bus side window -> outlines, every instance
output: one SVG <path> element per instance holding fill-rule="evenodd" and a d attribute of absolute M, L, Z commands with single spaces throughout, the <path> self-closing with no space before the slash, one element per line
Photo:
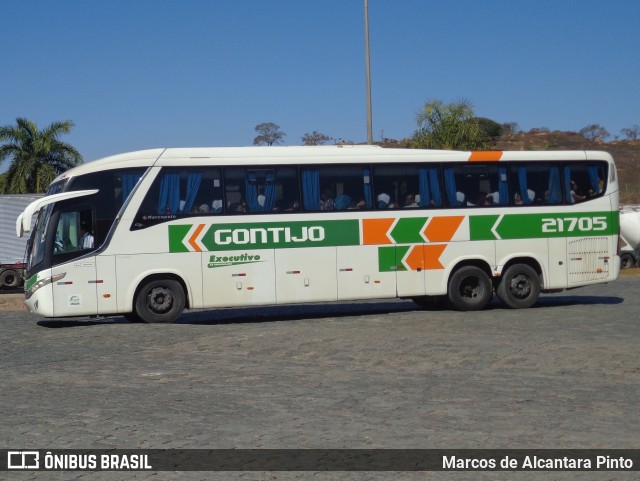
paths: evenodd
<path fill-rule="evenodd" d="M 225 189 L 226 213 L 232 215 L 247 213 L 255 214 L 279 212 L 295 212 L 299 210 L 299 203 L 297 169 L 290 166 L 257 166 L 253 167 L 229 167 L 225 169 Z"/>
<path fill-rule="evenodd" d="M 429 208 L 442 206 L 442 195 L 440 189 L 440 182 L 437 167 L 432 165 L 408 164 L 391 165 L 387 164 L 375 164 L 373 168 L 376 209 L 403 208 Z"/>
<path fill-rule="evenodd" d="M 581 202 L 603 195 L 605 190 L 605 179 L 607 178 L 606 163 L 593 162 L 586 164 L 582 163 L 578 164 L 570 164 L 565 166 L 563 170 L 566 202 L 569 203 Z"/>
<path fill-rule="evenodd" d="M 537 162 L 521 163 L 512 165 L 511 170 L 511 186 L 514 192 L 512 200 L 512 205 L 519 205 L 523 206 L 545 204 L 557 205 L 563 202 L 563 197 L 560 167 L 556 165 L 551 166 Z"/>
<path fill-rule="evenodd" d="M 302 208 L 308 212 L 361 209 L 365 210 L 373 209 L 373 189 L 371 171 L 370 166 L 366 165 L 347 165 L 309 166 L 301 169 L 302 203 Z"/>

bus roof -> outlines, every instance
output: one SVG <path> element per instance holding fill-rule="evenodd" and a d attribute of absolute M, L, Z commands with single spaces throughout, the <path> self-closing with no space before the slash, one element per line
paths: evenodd
<path fill-rule="evenodd" d="M 332 146 L 220 147 L 173 148 L 160 148 L 123 153 L 84 163 L 60 175 L 54 182 L 71 177 L 97 171 L 129 167 L 169 166 L 178 165 L 188 158 L 193 165 L 209 165 L 213 159 L 218 163 L 227 165 L 242 164 L 246 161 L 284 164 L 311 163 L 342 163 L 346 161 L 359 161 L 366 160 L 371 162 L 408 161 L 456 161 L 461 162 L 490 161 L 565 160 L 614 160 L 608 153 L 601 151 L 465 151 L 386 148 L 368 145 L 330 145 Z"/>

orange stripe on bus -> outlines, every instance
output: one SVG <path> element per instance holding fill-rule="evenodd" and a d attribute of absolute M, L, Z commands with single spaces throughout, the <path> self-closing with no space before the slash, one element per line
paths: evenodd
<path fill-rule="evenodd" d="M 416 245 L 410 250 L 408 255 L 405 260 L 405 264 L 409 267 L 410 270 L 416 271 L 424 269 L 424 255 L 423 246 L 422 244 Z"/>
<path fill-rule="evenodd" d="M 468 161 L 472 162 L 489 161 L 499 161 L 503 155 L 503 151 L 473 151 L 469 157 Z"/>
<path fill-rule="evenodd" d="M 464 216 L 445 216 L 441 217 L 433 217 L 424 230 L 425 235 L 430 242 L 446 242 L 450 241 L 464 219 Z"/>
<path fill-rule="evenodd" d="M 196 240 L 199 235 L 204 228 L 206 224 L 200 224 L 196 229 L 193 234 L 189 239 L 189 244 L 193 247 L 195 251 L 199 252 L 203 251 L 202 250 L 196 242 Z"/>
<path fill-rule="evenodd" d="M 391 239 L 386 235 L 395 219 L 391 218 L 386 218 L 382 219 L 362 219 L 363 233 L 363 245 L 375 245 L 392 244 Z"/>
<path fill-rule="evenodd" d="M 427 270 L 434 270 L 445 269 L 439 259 L 442 254 L 446 248 L 448 244 L 427 244 L 423 246 L 424 251 L 424 268 Z"/>

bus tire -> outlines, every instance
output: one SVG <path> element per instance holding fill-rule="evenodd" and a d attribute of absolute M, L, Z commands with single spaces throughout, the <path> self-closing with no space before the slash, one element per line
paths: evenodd
<path fill-rule="evenodd" d="M 621 262 L 621 267 L 622 269 L 626 269 L 631 268 L 635 266 L 635 261 L 632 255 L 628 253 L 625 253 L 620 256 Z"/>
<path fill-rule="evenodd" d="M 135 314 L 143 321 L 149 323 L 171 323 L 178 319 L 182 312 L 185 306 L 185 293 L 180 283 L 171 279 L 155 279 L 149 281 L 142 285 L 137 294 L 135 301 Z"/>
<path fill-rule="evenodd" d="M 493 295 L 493 288 L 491 280 L 484 270 L 478 267 L 472 266 L 464 266 L 454 272 L 449 281 L 448 288 L 448 298 L 453 307 L 461 311 L 474 311 L 483 309 L 490 301 Z"/>
<path fill-rule="evenodd" d="M 524 264 L 514 264 L 507 269 L 503 275 L 497 289 L 498 298 L 506 305 L 511 308 L 518 309 L 531 307 L 537 302 L 541 288 L 539 275 L 531 266 Z"/>
<path fill-rule="evenodd" d="M 14 288 L 19 286 L 21 281 L 21 277 L 18 272 L 12 269 L 5 269 L 0 275 L 0 287 Z"/>

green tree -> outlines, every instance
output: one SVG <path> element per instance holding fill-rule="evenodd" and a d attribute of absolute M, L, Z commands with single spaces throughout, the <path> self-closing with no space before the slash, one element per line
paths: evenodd
<path fill-rule="evenodd" d="M 479 120 L 475 117 L 473 107 L 470 101 L 465 99 L 447 104 L 439 100 L 434 100 L 427 102 L 417 116 L 418 129 L 413 133 L 412 146 L 416 148 L 439 149 L 481 150 L 487 148 L 488 144 L 487 135 L 481 127 Z"/>
<path fill-rule="evenodd" d="M 11 157 L 11 162 L 5 176 L 2 192 L 11 194 L 44 192 L 47 187 L 58 175 L 82 162 L 82 156 L 75 148 L 59 139 L 62 134 L 68 134 L 75 124 L 71 121 L 61 121 L 53 122 L 42 130 L 38 130 L 36 123 L 23 118 L 16 118 L 16 125 L 9 125 L 0 127 L 0 163 L 6 158 Z"/>
<path fill-rule="evenodd" d="M 303 144 L 309 146 L 318 145 L 322 145 L 332 139 L 324 134 L 320 133 L 316 131 L 311 132 L 313 133 L 305 133 L 302 137 Z"/>
<path fill-rule="evenodd" d="M 271 122 L 258 124 L 255 128 L 255 131 L 259 134 L 254 138 L 253 143 L 255 145 L 261 145 L 265 144 L 269 146 L 281 143 L 283 138 L 286 134 L 280 130 L 280 126 Z"/>
<path fill-rule="evenodd" d="M 495 143 L 498 139 L 503 133 L 503 126 L 500 124 L 490 119 L 482 117 L 478 117 L 477 120 L 480 127 L 484 133 L 486 142 Z"/>
<path fill-rule="evenodd" d="M 582 128 L 578 133 L 588 140 L 599 142 L 606 138 L 610 137 L 610 134 L 605 128 L 598 124 L 592 124 Z"/>

